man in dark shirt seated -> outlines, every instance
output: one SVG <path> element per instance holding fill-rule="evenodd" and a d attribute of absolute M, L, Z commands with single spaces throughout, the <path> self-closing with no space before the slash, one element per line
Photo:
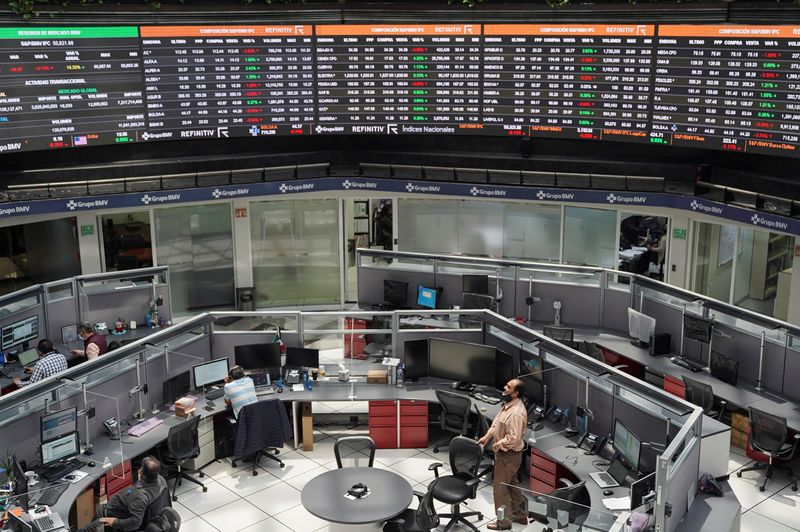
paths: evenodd
<path fill-rule="evenodd" d="M 151 455 L 143 459 L 140 470 L 138 471 L 139 481 L 133 486 L 118 493 L 106 504 L 100 504 L 97 509 L 95 520 L 80 531 L 83 532 L 97 532 L 103 530 L 103 525 L 108 530 L 124 532 L 142 530 L 148 524 L 142 522 L 149 505 L 158 498 L 167 487 L 166 481 L 160 474 L 160 461 Z"/>

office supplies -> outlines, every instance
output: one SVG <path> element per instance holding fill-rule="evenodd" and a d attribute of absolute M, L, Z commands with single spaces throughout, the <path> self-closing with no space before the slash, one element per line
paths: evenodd
<path fill-rule="evenodd" d="M 613 511 L 624 510 L 629 510 L 631 504 L 630 497 L 626 496 L 620 497 L 612 497 L 603 499 L 603 503 L 606 508 Z M 604 490 L 604 496 L 606 493 Z"/>
<path fill-rule="evenodd" d="M 637 341 L 630 341 L 635 346 L 644 348 L 649 347 L 650 338 L 654 335 L 656 322 L 655 318 L 648 316 L 629 307 L 628 310 L 628 319 L 629 335 Z"/>
<path fill-rule="evenodd" d="M 421 307 L 432 309 L 436 309 L 437 299 L 437 290 L 433 288 L 426 287 L 422 285 L 418 285 L 417 290 L 417 305 Z"/>
<path fill-rule="evenodd" d="M 21 343 L 36 339 L 38 336 L 38 315 L 34 315 L 19 321 L 7 325 L 0 329 L 0 343 L 3 350 L 6 350 Z"/>
<path fill-rule="evenodd" d="M 286 367 L 298 367 L 315 368 L 319 366 L 319 350 L 315 349 L 305 348 L 287 347 L 286 352 Z"/>
<path fill-rule="evenodd" d="M 143 435 L 162 424 L 164 420 L 154 417 L 145 420 L 135 425 L 128 430 L 128 435 L 132 436 L 139 437 Z"/>
<path fill-rule="evenodd" d="M 490 387 L 495 385 L 495 348 L 491 346 L 446 340 L 437 338 L 429 338 L 429 372 L 430 376 L 456 381 L 461 381 Z"/>
<path fill-rule="evenodd" d="M 588 474 L 598 485 L 600 487 L 605 489 L 619 486 L 623 484 L 628 473 L 628 470 L 624 463 L 618 458 L 612 462 L 607 471 L 603 472 L 593 472 Z"/>
<path fill-rule="evenodd" d="M 281 366 L 281 352 L 280 343 L 276 342 L 266 343 L 243 345 L 234 346 L 234 354 L 235 364 L 240 366 L 245 370 L 250 370 Z"/>
<path fill-rule="evenodd" d="M 113 417 L 108 419 L 103 422 L 104 428 L 111 438 L 119 438 L 119 424 L 116 418 Z"/>
<path fill-rule="evenodd" d="M 202 389 L 207 386 L 223 382 L 228 375 L 229 369 L 229 359 L 227 357 L 219 359 L 216 359 L 209 362 L 193 366 L 194 382 L 195 388 Z M 217 397 L 222 396 L 221 392 Z"/>

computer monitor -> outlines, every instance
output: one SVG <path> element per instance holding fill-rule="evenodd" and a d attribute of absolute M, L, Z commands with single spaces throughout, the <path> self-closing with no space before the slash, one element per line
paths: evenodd
<path fill-rule="evenodd" d="M 429 347 L 427 338 L 421 339 L 409 340 L 404 343 L 404 379 L 407 381 L 412 381 L 429 376 Z"/>
<path fill-rule="evenodd" d="M 162 387 L 162 396 L 165 404 L 171 404 L 184 395 L 190 390 L 190 372 L 187 370 L 172 377 L 164 381 Z"/>
<path fill-rule="evenodd" d="M 8 518 L 8 522 L 9 528 L 11 532 L 33 532 L 33 527 L 29 520 L 30 519 L 27 515 L 23 516 L 19 516 L 13 511 L 7 511 Z"/>
<path fill-rule="evenodd" d="M 711 375 L 726 383 L 736 386 L 738 381 L 738 376 L 739 362 L 719 352 L 712 350 L 710 358 L 710 371 Z"/>
<path fill-rule="evenodd" d="M 242 345 L 234 346 L 235 364 L 240 366 L 245 370 L 261 369 L 281 366 L 281 353 L 280 344 L 276 342 L 265 343 Z"/>
<path fill-rule="evenodd" d="M 0 329 L 0 344 L 3 350 L 8 349 L 21 343 L 36 339 L 38 336 L 38 316 L 34 315 L 19 321 L 7 325 Z"/>
<path fill-rule="evenodd" d="M 462 292 L 466 293 L 486 295 L 490 295 L 489 290 L 489 280 L 488 275 L 480 275 L 466 274 L 462 276 Z"/>
<path fill-rule="evenodd" d="M 32 364 L 38 360 L 39 356 L 38 350 L 35 348 L 33 348 L 22 352 L 17 355 L 18 360 L 22 366 L 28 366 Z"/>
<path fill-rule="evenodd" d="M 707 344 L 710 343 L 712 326 L 710 320 L 684 313 L 684 336 L 699 342 Z"/>
<path fill-rule="evenodd" d="M 541 373 L 543 368 L 542 357 L 539 355 L 523 350 L 520 353 L 520 359 L 519 374 L 522 375 L 535 374 L 534 378 L 541 379 L 542 377 Z"/>
<path fill-rule="evenodd" d="M 495 307 L 495 299 L 493 296 L 471 293 L 464 293 L 463 296 L 462 309 L 488 309 L 493 310 Z"/>
<path fill-rule="evenodd" d="M 525 396 L 527 399 L 528 405 L 534 405 L 541 406 L 543 409 L 547 409 L 547 388 L 543 381 L 536 377 L 529 375 L 524 375 L 519 377 L 523 382 L 525 386 Z"/>
<path fill-rule="evenodd" d="M 315 349 L 305 348 L 287 347 L 286 352 L 286 367 L 302 367 L 315 368 L 319 366 L 319 350 Z"/>
<path fill-rule="evenodd" d="M 491 346 L 446 340 L 435 338 L 429 338 L 429 370 L 430 376 L 456 381 L 466 382 L 478 385 L 495 386 L 495 348 Z"/>
<path fill-rule="evenodd" d="M 42 416 L 40 420 L 40 427 L 41 441 L 48 441 L 68 434 L 77 431 L 77 407 L 72 407 Z"/>
<path fill-rule="evenodd" d="M 654 335 L 656 322 L 655 318 L 648 316 L 629 307 L 628 310 L 629 334 L 635 341 L 630 342 L 639 347 L 645 347 L 649 346 L 650 337 Z"/>
<path fill-rule="evenodd" d="M 430 288 L 422 285 L 418 285 L 417 290 L 417 305 L 423 307 L 432 309 L 436 309 L 437 299 L 437 290 L 434 288 Z"/>
<path fill-rule="evenodd" d="M 78 432 L 76 431 L 49 441 L 43 441 L 41 444 L 41 463 L 43 467 L 77 456 L 80 452 Z"/>
<path fill-rule="evenodd" d="M 79 339 L 77 324 L 69 324 L 61 327 L 62 344 L 66 345 L 78 341 Z"/>
<path fill-rule="evenodd" d="M 28 480 L 23 469 L 15 455 L 12 460 L 12 471 L 11 473 L 15 483 L 14 488 L 14 499 L 17 505 L 25 511 L 28 511 Z"/>
<path fill-rule="evenodd" d="M 513 357 L 510 355 L 498 349 L 495 352 L 495 382 L 494 387 L 502 391 L 506 383 L 516 376 L 513 365 Z"/>
<path fill-rule="evenodd" d="M 631 510 L 634 510 L 642 506 L 644 497 L 649 493 L 655 491 L 655 471 L 634 482 L 630 488 Z"/>
<path fill-rule="evenodd" d="M 638 470 L 641 450 L 641 440 L 634 435 L 619 419 L 615 419 L 614 423 L 613 440 L 613 448 L 621 457 L 631 469 Z"/>
<path fill-rule="evenodd" d="M 226 357 L 221 359 L 217 359 L 203 364 L 193 366 L 194 382 L 196 388 L 202 388 L 206 386 L 222 382 L 227 377 L 229 370 L 229 359 Z"/>
<path fill-rule="evenodd" d="M 383 280 L 383 293 L 384 303 L 385 303 L 395 308 L 407 307 L 408 282 L 389 280 Z"/>

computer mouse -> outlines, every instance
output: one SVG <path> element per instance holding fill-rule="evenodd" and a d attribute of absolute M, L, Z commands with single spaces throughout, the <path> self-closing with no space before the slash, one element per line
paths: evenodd
<path fill-rule="evenodd" d="M 93 461 L 88 461 L 86 465 L 89 467 L 95 467 L 96 465 L 97 464 Z"/>
<path fill-rule="evenodd" d="M 70 480 L 68 481 L 74 480 L 77 478 L 76 475 L 72 474 L 69 474 L 64 477 L 65 480 Z"/>
<path fill-rule="evenodd" d="M 613 490 L 607 489 L 603 491 L 603 495 L 606 496 L 610 496 L 614 494 Z"/>
<path fill-rule="evenodd" d="M 277 389 L 277 393 L 283 393 L 283 389 L 284 388 L 280 387 Z"/>

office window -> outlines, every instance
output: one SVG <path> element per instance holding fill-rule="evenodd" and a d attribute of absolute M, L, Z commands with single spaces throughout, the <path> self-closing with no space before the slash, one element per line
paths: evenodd
<path fill-rule="evenodd" d="M 615 248 L 617 233 L 617 211 L 608 210 L 572 207 L 565 207 L 564 214 L 564 238 L 563 263 L 583 265 L 598 266 L 609 268 L 616 268 L 617 262 L 617 252 Z"/>
<path fill-rule="evenodd" d="M 509 203 L 504 205 L 503 228 L 503 257 L 525 260 L 558 262 L 559 256 L 561 220 L 561 207 L 555 206 Z"/>
<path fill-rule="evenodd" d="M 499 258 L 503 256 L 503 219 L 504 205 L 499 202 L 475 201 L 467 201 L 461 200 L 459 204 L 459 229 L 458 236 L 460 252 L 465 255 L 493 257 Z"/>
<path fill-rule="evenodd" d="M 755 229 L 740 228 L 739 233 L 733 301 L 736 305 L 783 320 L 787 320 L 788 308 L 788 300 L 795 240 L 792 236 Z"/>
<path fill-rule="evenodd" d="M 436 254 L 451 254 L 458 253 L 460 241 L 458 237 L 459 223 L 458 215 L 459 207 L 457 200 L 436 200 L 400 199 L 398 213 L 398 248 L 402 251 Z"/>
<path fill-rule="evenodd" d="M 256 202 L 251 203 L 250 219 L 253 274 L 257 306 L 297 305 L 337 303 L 340 299 L 340 277 L 339 214 L 338 201 L 331 199 L 315 199 L 311 200 L 287 200 Z"/>
<path fill-rule="evenodd" d="M 157 263 L 169 266 L 173 315 L 184 315 L 208 309 L 232 309 L 234 305 L 234 267 L 231 213 L 231 204 L 210 204 L 158 209 L 154 211 Z"/>

